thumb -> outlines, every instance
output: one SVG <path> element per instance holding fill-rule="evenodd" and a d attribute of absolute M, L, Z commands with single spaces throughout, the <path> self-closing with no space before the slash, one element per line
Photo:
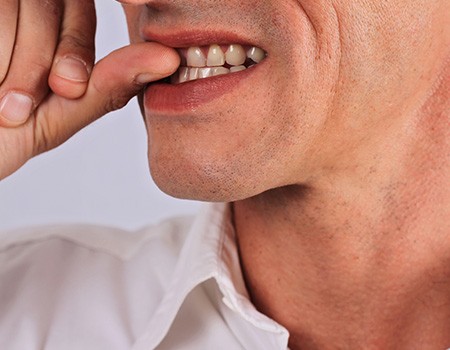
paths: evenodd
<path fill-rule="evenodd" d="M 35 155 L 55 147 L 62 143 L 82 128 L 109 112 L 122 108 L 150 82 L 162 79 L 171 75 L 178 69 L 180 62 L 180 57 L 174 49 L 152 42 L 129 45 L 110 54 L 96 64 L 92 73 L 85 95 L 77 100 L 69 100 L 53 94 L 44 106 L 37 112 L 36 118 Z"/>

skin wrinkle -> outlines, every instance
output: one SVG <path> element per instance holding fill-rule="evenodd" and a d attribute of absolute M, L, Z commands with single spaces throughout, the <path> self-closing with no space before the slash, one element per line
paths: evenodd
<path fill-rule="evenodd" d="M 450 33 L 445 19 L 450 5 L 444 0 L 371 1 L 317 0 L 229 1 L 225 4 L 218 0 L 160 0 L 156 1 L 130 0 L 127 14 L 132 40 L 139 41 L 137 22 L 152 26 L 154 30 L 164 32 L 168 28 L 187 29 L 214 29 L 250 35 L 255 44 L 268 51 L 267 70 L 260 74 L 255 69 L 255 83 L 239 85 L 224 97 L 175 116 L 146 114 L 149 137 L 149 162 L 157 184 L 165 191 L 175 196 L 212 201 L 232 201 L 241 261 L 248 290 L 256 307 L 290 330 L 290 349 L 432 349 L 449 347 L 450 298 L 449 186 L 446 174 L 450 173 L 449 134 L 449 61 Z"/>
<path fill-rule="evenodd" d="M 337 23 L 339 40 L 339 49 L 337 50 L 338 62 L 338 67 L 336 81 L 335 86 L 339 85 L 340 79 L 341 73 L 340 73 L 342 69 L 342 45 L 343 47 L 342 40 L 342 25 L 340 20 L 339 19 L 338 11 L 336 9 L 335 5 L 332 1 L 331 3 L 335 13 Z M 330 119 L 334 113 L 335 107 L 338 97 L 336 93 L 337 92 L 334 87 L 334 96 L 332 97 L 333 101 L 331 104 L 330 113 L 327 118 Z"/>
<path fill-rule="evenodd" d="M 302 4 L 301 1 L 297 1 L 297 3 L 300 8 L 307 18 L 309 23 L 310 23 L 313 30 L 315 40 L 316 44 L 316 48 L 315 49 L 316 53 L 316 57 L 320 56 L 320 49 L 319 36 L 318 31 L 314 22 L 307 12 L 306 13 L 305 9 Z"/>

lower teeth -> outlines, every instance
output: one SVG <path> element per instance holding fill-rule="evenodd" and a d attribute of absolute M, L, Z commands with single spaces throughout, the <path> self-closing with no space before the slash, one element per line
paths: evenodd
<path fill-rule="evenodd" d="M 240 65 L 238 66 L 232 66 L 228 68 L 223 66 L 217 67 L 206 67 L 202 68 L 188 67 L 180 67 L 176 73 L 171 77 L 171 84 L 179 84 L 183 83 L 216 76 L 223 75 L 240 72 L 245 70 L 254 65 L 250 65 L 247 67 L 244 65 Z"/>

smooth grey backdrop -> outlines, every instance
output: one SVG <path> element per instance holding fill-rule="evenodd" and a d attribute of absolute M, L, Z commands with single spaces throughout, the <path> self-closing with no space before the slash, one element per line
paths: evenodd
<path fill-rule="evenodd" d="M 149 175 L 147 160 L 147 145 L 145 129 L 135 98 L 122 110 L 109 114 L 82 131 L 57 149 L 33 159 L 16 173 L 0 182 L 0 230 L 12 229 L 18 227 L 56 223 L 89 223 L 135 229 L 171 216 L 195 213 L 199 207 L 198 203 L 170 198 L 157 189 Z M 126 45 L 128 41 L 124 17 L 119 4 L 112 0 L 96 0 L 98 16 L 97 57 L 101 58 L 116 48 Z"/>

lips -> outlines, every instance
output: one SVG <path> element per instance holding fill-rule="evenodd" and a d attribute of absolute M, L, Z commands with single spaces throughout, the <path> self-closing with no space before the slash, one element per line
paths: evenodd
<path fill-rule="evenodd" d="M 191 111 L 202 105 L 219 98 L 239 88 L 240 84 L 250 78 L 264 64 L 266 52 L 257 46 L 251 44 L 244 38 L 239 38 L 233 34 L 205 32 L 184 32 L 170 35 L 154 34 L 147 29 L 143 31 L 142 36 L 146 41 L 156 41 L 164 45 L 178 49 L 181 59 L 181 65 L 177 72 L 168 80 L 151 84 L 147 88 L 144 95 L 144 104 L 147 114 L 157 113 L 172 114 L 178 114 L 185 111 Z"/>

